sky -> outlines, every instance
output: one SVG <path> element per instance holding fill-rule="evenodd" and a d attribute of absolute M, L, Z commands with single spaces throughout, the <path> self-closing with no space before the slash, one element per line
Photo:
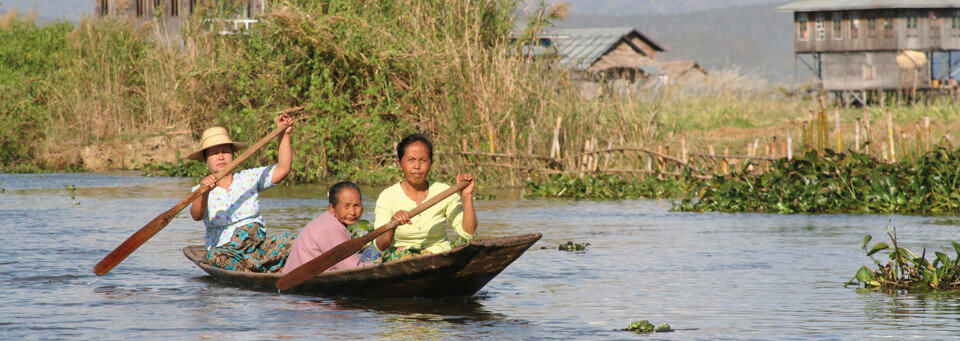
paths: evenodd
<path fill-rule="evenodd" d="M 95 0 L 0 0 L 0 13 L 5 13 L 10 9 L 15 6 L 20 14 L 25 13 L 31 8 L 35 6 L 39 17 L 47 20 L 52 19 L 65 18 L 72 21 L 77 21 L 85 16 L 92 14 L 95 4 Z"/>

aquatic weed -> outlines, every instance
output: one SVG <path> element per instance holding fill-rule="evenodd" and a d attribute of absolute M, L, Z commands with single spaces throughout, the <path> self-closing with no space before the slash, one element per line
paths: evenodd
<path fill-rule="evenodd" d="M 886 233 L 893 245 L 892 249 L 887 243 L 879 242 L 868 248 L 869 243 L 872 239 L 872 235 L 866 235 L 863 240 L 863 249 L 868 257 L 878 266 L 877 270 L 872 270 L 864 266 L 859 269 L 851 280 L 844 285 L 863 284 L 865 288 L 878 289 L 901 289 L 921 291 L 926 290 L 935 290 L 939 291 L 960 289 L 960 245 L 956 242 L 951 242 L 953 248 L 956 253 L 956 257 L 952 259 L 946 254 L 942 252 L 934 252 L 935 258 L 932 263 L 926 259 L 926 249 L 918 256 L 905 247 L 898 245 L 895 228 L 893 233 Z M 889 261 L 885 264 L 874 258 L 874 254 L 886 250 L 891 250 L 888 254 Z"/>
<path fill-rule="evenodd" d="M 892 163 L 882 162 L 869 155 L 855 152 L 837 153 L 827 148 L 819 153 L 812 150 L 792 160 L 780 159 L 765 174 L 755 174 L 745 169 L 725 177 L 717 176 L 698 191 L 698 200 L 685 199 L 673 205 L 677 211 L 761 212 L 788 213 L 823 212 L 906 213 L 960 212 L 960 172 L 960 151 L 937 148 L 910 162 Z"/>
<path fill-rule="evenodd" d="M 567 241 L 566 243 L 560 243 L 557 248 L 561 251 L 586 251 L 587 246 L 591 243 L 575 243 L 571 241 Z"/>
<path fill-rule="evenodd" d="M 626 331 L 632 331 L 640 333 L 667 332 L 674 331 L 668 323 L 663 323 L 658 326 L 656 326 L 647 320 L 633 321 L 628 327 L 621 330 Z"/>
<path fill-rule="evenodd" d="M 73 200 L 73 205 L 80 205 L 80 202 L 77 201 L 75 196 L 76 186 L 74 185 L 65 185 L 65 188 L 71 196 L 72 202 Z"/>
<path fill-rule="evenodd" d="M 630 181 L 610 174 L 598 173 L 587 174 L 582 177 L 564 174 L 552 175 L 542 182 L 528 181 L 525 186 L 525 195 L 529 197 L 554 197 L 580 199 L 621 199 L 677 197 L 687 192 L 689 188 L 699 188 L 696 184 L 700 181 L 693 178 L 687 171 L 688 176 L 682 179 L 658 179 L 654 177 L 647 177 Z"/>
<path fill-rule="evenodd" d="M 351 238 L 357 238 L 363 236 L 375 229 L 369 221 L 364 219 L 360 219 L 356 224 L 349 225 L 345 228 L 350 232 Z"/>

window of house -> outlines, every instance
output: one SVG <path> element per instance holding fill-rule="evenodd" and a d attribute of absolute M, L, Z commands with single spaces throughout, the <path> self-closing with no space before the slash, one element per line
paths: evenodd
<path fill-rule="evenodd" d="M 860 13 L 857 11 L 853 11 L 849 13 L 850 39 L 859 39 L 860 23 Z"/>
<path fill-rule="evenodd" d="M 195 7 L 196 3 L 196 0 L 189 0 L 189 14 L 193 14 L 194 12 Z"/>
<path fill-rule="evenodd" d="M 883 25 L 884 37 L 887 38 L 893 37 L 893 23 L 895 12 L 893 11 L 884 11 Z"/>
<path fill-rule="evenodd" d="M 100 8 L 100 16 L 106 16 L 109 14 L 109 10 L 108 5 L 109 7 L 109 1 L 107 0 L 100 0 L 101 7 Z"/>
<path fill-rule="evenodd" d="M 960 10 L 954 10 L 953 12 L 952 10 L 951 21 L 951 34 L 954 36 L 960 36 Z"/>
<path fill-rule="evenodd" d="M 906 35 L 909 37 L 917 37 L 918 19 L 919 13 L 915 10 L 907 10 L 904 14 L 904 18 L 906 22 Z"/>
<path fill-rule="evenodd" d="M 905 16 L 906 18 L 906 28 L 909 29 L 916 29 L 917 27 L 917 20 L 918 20 L 917 16 L 917 12 L 910 10 L 912 11 L 907 11 Z"/>
<path fill-rule="evenodd" d="M 809 36 L 808 28 L 809 24 L 808 21 L 808 17 L 807 13 L 797 13 L 798 36 L 798 40 L 803 41 L 808 40 L 808 34 Z"/>
<path fill-rule="evenodd" d="M 143 15 L 143 9 L 144 5 L 143 0 L 136 0 L 135 3 L 135 13 L 137 17 L 142 17 Z"/>
<path fill-rule="evenodd" d="M 877 24 L 877 13 L 873 11 L 867 12 L 867 35 L 869 38 L 873 38 L 876 36 Z"/>
<path fill-rule="evenodd" d="M 834 40 L 838 40 L 842 39 L 842 16 L 843 18 L 842 12 L 833 12 L 831 18 L 832 26 L 832 30 L 831 35 Z"/>
<path fill-rule="evenodd" d="M 875 76 L 873 65 L 864 65 L 862 71 L 862 79 L 865 80 L 872 80 L 876 77 Z"/>
<path fill-rule="evenodd" d="M 825 18 L 825 13 L 815 13 L 815 34 L 817 40 L 825 40 L 825 28 L 824 24 Z"/>
<path fill-rule="evenodd" d="M 175 17 L 179 15 L 179 0 L 171 0 L 170 3 L 170 15 Z"/>

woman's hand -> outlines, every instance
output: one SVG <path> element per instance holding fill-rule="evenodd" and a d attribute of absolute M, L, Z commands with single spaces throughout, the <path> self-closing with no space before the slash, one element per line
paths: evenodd
<path fill-rule="evenodd" d="M 287 126 L 283 133 L 286 134 L 291 132 L 293 128 L 294 120 L 292 117 L 285 113 L 277 116 L 276 123 L 277 127 Z"/>
<path fill-rule="evenodd" d="M 409 214 L 407 211 L 401 210 L 395 213 L 391 219 L 399 222 L 400 224 L 401 225 L 410 223 L 410 219 Z"/>
<path fill-rule="evenodd" d="M 456 176 L 457 182 L 463 181 L 467 181 L 471 182 L 461 191 L 461 197 L 472 197 L 472 193 L 475 185 L 474 176 L 468 173 L 461 173 Z"/>
<path fill-rule="evenodd" d="M 210 188 L 213 188 L 217 186 L 218 182 L 215 177 L 215 176 L 211 174 L 205 177 L 200 180 L 200 184 L 206 186 Z"/>

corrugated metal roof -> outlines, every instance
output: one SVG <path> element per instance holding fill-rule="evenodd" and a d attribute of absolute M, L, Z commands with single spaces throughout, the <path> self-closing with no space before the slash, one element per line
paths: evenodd
<path fill-rule="evenodd" d="M 843 10 L 878 9 L 921 8 L 960 8 L 960 0 L 805 0 L 788 4 L 777 8 L 778 11 L 786 11 L 803 12 L 810 11 Z"/>
<path fill-rule="evenodd" d="M 552 39 L 552 43 L 560 57 L 560 64 L 580 70 L 586 70 L 609 50 L 617 45 L 620 39 L 634 32 L 655 50 L 664 51 L 661 47 L 644 36 L 638 31 L 632 27 L 615 27 L 611 28 L 558 29 L 549 33 Z"/>

